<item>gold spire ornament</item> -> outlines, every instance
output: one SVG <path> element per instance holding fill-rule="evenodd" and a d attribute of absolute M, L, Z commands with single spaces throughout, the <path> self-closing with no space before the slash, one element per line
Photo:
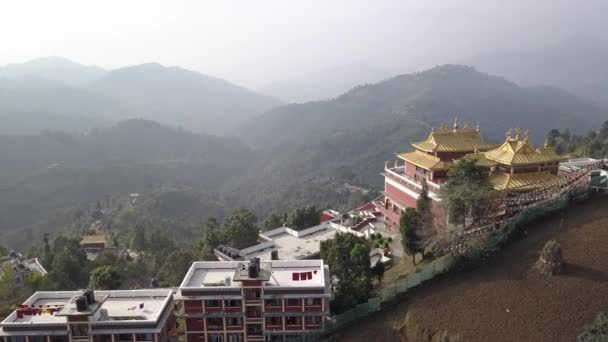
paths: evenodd
<path fill-rule="evenodd" d="M 519 136 L 521 132 L 521 129 L 520 128 L 516 128 L 515 131 L 515 140 L 519 140 Z"/>
<path fill-rule="evenodd" d="M 528 143 L 529 141 L 529 131 L 527 128 L 524 134 L 524 142 Z"/>
<path fill-rule="evenodd" d="M 476 131 L 479 132 L 480 132 L 480 123 L 478 122 L 476 127 Z"/>
<path fill-rule="evenodd" d="M 544 142 L 544 148 L 547 148 L 549 146 L 548 141 L 548 137 L 547 137 Z"/>
<path fill-rule="evenodd" d="M 458 119 L 459 118 L 455 117 L 453 127 L 453 132 L 457 132 L 458 130 Z"/>
<path fill-rule="evenodd" d="M 510 140 L 511 139 L 512 129 L 508 129 L 507 133 L 506 131 L 506 136 L 507 140 Z"/>

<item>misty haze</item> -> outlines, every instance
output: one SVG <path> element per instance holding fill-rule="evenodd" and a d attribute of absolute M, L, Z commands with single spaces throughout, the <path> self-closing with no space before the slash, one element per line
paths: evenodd
<path fill-rule="evenodd" d="M 188 1 L 23 1 L 4 4 L 0 19 L 0 342 L 130 342 L 361 341 L 604 341 L 608 338 L 608 79 L 608 1 L 472 1 Z"/>

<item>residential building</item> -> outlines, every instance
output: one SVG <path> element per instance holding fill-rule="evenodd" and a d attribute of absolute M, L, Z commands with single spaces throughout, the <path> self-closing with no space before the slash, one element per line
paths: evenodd
<path fill-rule="evenodd" d="M 248 262 L 244 261 L 228 261 L 194 262 L 180 286 L 176 300 L 184 303 L 177 315 L 185 318 L 186 324 L 185 330 L 186 342 L 225 342 L 299 340 L 305 334 L 322 330 L 324 320 L 329 314 L 329 301 L 331 296 L 330 277 L 327 265 L 321 260 L 280 260 L 264 261 L 254 258 Z"/>
<path fill-rule="evenodd" d="M 35 258 L 25 259 L 22 254 L 10 251 L 9 255 L 0 258 L 0 280 L 4 277 L 7 272 L 12 272 L 12 276 L 14 277 L 15 285 L 20 288 L 25 286 L 27 277 L 33 274 L 37 274 L 42 276 L 46 276 L 47 272 L 41 263 Z"/>
<path fill-rule="evenodd" d="M 173 291 L 169 289 L 152 289 L 154 290 L 79 291 L 36 292 L 5 319 L 0 324 L 0 342 L 164 342 L 175 341 L 176 329 L 174 310 Z"/>
<path fill-rule="evenodd" d="M 375 233 L 377 228 L 384 225 L 381 219 L 377 219 L 379 212 L 375 210 L 375 206 L 365 206 L 360 210 L 354 211 L 343 217 L 337 213 L 332 220 L 327 220 L 318 225 L 302 230 L 295 230 L 288 227 L 281 227 L 265 232 L 260 233 L 258 243 L 254 245 L 240 250 L 221 245 L 214 249 L 215 256 L 222 261 L 248 260 L 252 258 L 259 258 L 263 260 L 296 260 L 319 259 L 321 242 L 331 239 L 339 232 L 352 234 L 361 237 L 369 237 L 370 233 Z M 391 262 L 391 258 L 381 249 L 373 249 L 370 253 L 371 268 L 379 259 L 388 266 Z"/>

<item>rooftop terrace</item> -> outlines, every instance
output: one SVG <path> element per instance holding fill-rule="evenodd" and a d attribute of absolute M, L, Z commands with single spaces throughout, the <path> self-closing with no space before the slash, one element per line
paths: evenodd
<path fill-rule="evenodd" d="M 83 291 L 36 292 L 22 304 L 23 308 L 12 313 L 0 324 L 0 336 L 8 330 L 19 330 L 44 327 L 56 329 L 66 325 L 67 316 L 71 315 L 82 314 L 90 315 L 92 324 L 102 329 L 113 329 L 112 326 L 119 325 L 123 328 L 133 324 L 144 324 L 154 327 L 158 322 L 170 310 L 166 310 L 172 300 L 173 291 L 169 289 L 155 289 L 148 290 L 95 291 L 96 302 L 88 308 L 86 312 L 76 312 L 74 298 L 83 294 Z"/>
<path fill-rule="evenodd" d="M 262 269 L 269 271 L 268 281 L 264 281 L 266 286 L 287 287 L 325 287 L 327 283 L 326 280 L 326 271 L 322 260 L 275 260 L 267 262 L 261 262 Z M 234 279 L 235 271 L 245 262 L 241 261 L 206 261 L 193 263 L 180 286 L 181 289 L 219 288 L 238 288 L 242 284 Z"/>

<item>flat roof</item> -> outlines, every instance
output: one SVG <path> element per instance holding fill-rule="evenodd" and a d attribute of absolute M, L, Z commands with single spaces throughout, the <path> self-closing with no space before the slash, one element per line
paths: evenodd
<path fill-rule="evenodd" d="M 140 290 L 95 291 L 96 304 L 90 312 L 92 325 L 96 325 L 101 327 L 112 326 L 119 324 L 127 329 L 129 324 L 145 323 L 149 326 L 157 323 L 171 307 L 169 304 L 172 300 L 173 291 L 169 289 L 147 289 Z M 6 327 L 27 329 L 30 327 L 40 325 L 48 326 L 66 325 L 67 315 L 71 315 L 75 305 L 73 301 L 74 297 L 82 295 L 84 291 L 57 291 L 55 292 L 36 292 L 22 304 L 31 308 L 43 310 L 38 314 L 29 314 L 17 315 L 16 311 L 12 312 L 5 320 L 0 323 L 0 328 Z M 4 332 L 1 328 L 0 335 Z"/>
<path fill-rule="evenodd" d="M 274 247 L 254 252 L 246 255 L 245 257 L 248 258 L 258 257 L 262 260 L 271 260 L 271 251 L 278 250 L 280 259 L 290 260 L 303 259 L 309 258 L 317 255 L 320 251 L 320 245 L 321 241 L 332 239 L 338 231 L 327 225 L 324 229 L 299 237 L 294 236 L 286 232 L 282 232 L 271 237 L 274 243 Z"/>
<path fill-rule="evenodd" d="M 323 260 L 272 260 L 274 261 L 262 262 L 262 267 L 270 270 L 270 275 L 269 280 L 265 282 L 266 286 L 289 287 L 326 287 L 326 273 Z M 180 289 L 223 288 L 240 288 L 241 283 L 234 280 L 235 271 L 240 264 L 247 263 L 247 261 L 204 261 L 193 263 L 180 286 Z"/>

